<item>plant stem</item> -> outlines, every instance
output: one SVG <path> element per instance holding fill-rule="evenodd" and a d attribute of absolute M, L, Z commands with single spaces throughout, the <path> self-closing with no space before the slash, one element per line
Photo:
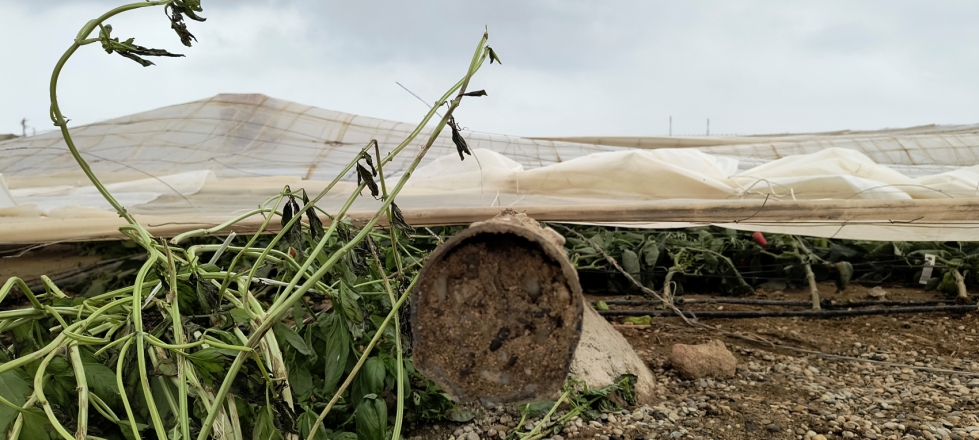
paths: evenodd
<path fill-rule="evenodd" d="M 138 272 L 134 283 L 135 289 L 132 297 L 133 307 L 131 314 L 136 342 L 136 352 L 140 382 L 142 386 L 144 400 L 155 430 L 159 438 L 167 438 L 167 433 L 153 397 L 152 391 L 149 381 L 146 361 L 145 344 L 146 335 L 143 330 L 141 303 L 144 280 L 149 270 L 157 261 L 157 253 L 149 256 L 147 260 Z"/>
<path fill-rule="evenodd" d="M 395 313 L 394 318 L 396 351 L 397 373 L 397 399 L 396 416 L 392 436 L 392 440 L 397 440 L 400 438 L 404 412 L 404 375 L 403 352 L 401 336 L 401 326 L 399 314 Z M 378 253 L 372 241 L 369 240 L 369 246 L 380 276 L 382 279 L 393 309 L 392 312 L 398 312 L 398 308 L 393 307 L 396 302 L 396 297 L 386 274 Z"/>
<path fill-rule="evenodd" d="M 77 386 L 78 396 L 78 407 L 77 428 L 75 436 L 76 440 L 85 440 L 88 430 L 89 391 L 84 368 L 77 344 L 71 343 L 68 348 L 70 361 L 74 372 Z"/>
<path fill-rule="evenodd" d="M 57 97 L 57 84 L 61 71 L 68 60 L 80 46 L 88 43 L 85 39 L 92 31 L 106 20 L 120 13 L 139 8 L 162 5 L 169 3 L 169 1 L 156 1 L 152 2 L 133 3 L 115 8 L 95 19 L 88 22 L 81 30 L 75 40 L 69 48 L 61 57 L 57 63 L 52 74 L 49 88 L 51 104 L 50 112 L 53 121 L 60 129 L 63 137 L 72 155 L 82 170 L 100 193 L 120 215 L 130 224 L 137 227 L 144 238 L 149 239 L 149 233 L 137 223 L 128 212 L 109 192 L 99 180 L 87 163 L 81 156 L 74 144 L 69 132 L 66 121 L 60 109 Z"/>

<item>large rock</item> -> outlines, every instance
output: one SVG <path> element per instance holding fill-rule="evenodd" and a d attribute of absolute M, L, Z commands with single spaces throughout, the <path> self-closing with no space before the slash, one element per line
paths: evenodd
<path fill-rule="evenodd" d="M 637 404 L 647 404 L 652 402 L 655 389 L 655 377 L 624 337 L 591 307 L 584 307 L 582 333 L 570 367 L 569 376 L 583 381 L 591 388 L 599 388 L 614 383 L 622 376 L 628 374 L 635 375 L 637 379 L 634 388 Z"/>
<path fill-rule="evenodd" d="M 737 360 L 720 340 L 712 340 L 705 344 L 695 345 L 675 344 L 672 348 L 669 358 L 670 363 L 685 379 L 714 378 L 723 378 L 734 377 L 736 370 Z"/>

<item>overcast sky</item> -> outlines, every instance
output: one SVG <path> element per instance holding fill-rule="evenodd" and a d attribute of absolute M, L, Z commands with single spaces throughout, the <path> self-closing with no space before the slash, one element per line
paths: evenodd
<path fill-rule="evenodd" d="M 116 37 L 136 37 L 136 43 L 188 54 L 186 58 L 156 60 L 157 66 L 145 68 L 93 45 L 82 48 L 65 68 L 59 90 L 62 110 L 77 125 L 227 93 L 258 93 L 329 109 L 400 121 L 416 121 L 426 110 L 425 106 L 395 84 L 396 80 L 431 102 L 462 75 L 485 25 L 489 27 L 490 43 L 505 64 L 484 67 L 472 87 L 486 89 L 490 97 L 467 101 L 457 114 L 461 124 L 476 131 L 532 136 L 607 135 L 665 135 L 672 115 L 674 134 L 703 134 L 709 117 L 712 134 L 747 134 L 901 127 L 928 124 L 979 123 L 979 25 L 979 2 L 973 1 L 672 1 L 583 1 L 563 0 L 425 1 L 203 0 L 207 23 L 188 22 L 199 43 L 192 48 L 182 47 L 160 8 L 147 8 L 110 20 Z M 52 129 L 48 116 L 48 82 L 51 69 L 84 23 L 120 2 L 100 0 L 2 1 L 0 8 L 0 133 L 19 133 L 21 117 L 39 131 Z"/>

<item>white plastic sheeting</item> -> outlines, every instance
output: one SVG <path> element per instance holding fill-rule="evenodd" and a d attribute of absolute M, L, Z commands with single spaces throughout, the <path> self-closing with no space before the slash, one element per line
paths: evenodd
<path fill-rule="evenodd" d="M 807 200 L 902 200 L 971 198 L 979 196 L 979 168 L 969 161 L 979 157 L 979 126 L 929 127 L 902 130 L 727 138 L 571 138 L 564 140 L 533 139 L 468 132 L 463 133 L 474 153 L 461 162 L 447 131 L 440 136 L 397 200 L 403 210 L 503 206 L 518 207 L 619 205 L 647 201 L 685 200 L 694 203 L 748 199 L 780 201 Z M 317 194 L 371 139 L 378 139 L 382 155 L 392 150 L 415 128 L 411 125 L 330 111 L 258 95 L 222 95 L 71 129 L 79 150 L 117 199 L 139 218 L 151 219 L 154 225 L 175 225 L 166 231 L 180 231 L 214 224 L 253 209 L 287 185 Z M 113 235 L 120 221 L 78 168 L 58 132 L 0 142 L 0 243 L 69 239 L 90 239 Z M 979 229 L 968 223 L 917 233 L 911 225 L 749 224 L 741 223 L 729 226 L 779 232 L 885 239 L 931 239 L 941 229 L 957 239 L 979 239 Z M 424 129 L 416 141 L 384 169 L 388 180 L 399 177 L 427 139 L 431 129 Z M 325 210 L 336 209 L 355 187 L 353 172 L 320 203 Z M 379 202 L 365 196 L 354 204 L 353 210 L 371 211 Z"/>

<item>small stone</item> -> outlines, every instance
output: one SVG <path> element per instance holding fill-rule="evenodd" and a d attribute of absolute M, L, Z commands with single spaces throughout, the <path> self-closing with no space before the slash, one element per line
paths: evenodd
<path fill-rule="evenodd" d="M 616 418 L 613 414 L 609 414 L 607 419 L 608 423 L 617 423 L 617 419 Z"/>
<path fill-rule="evenodd" d="M 616 428 L 612 430 L 612 433 L 618 436 L 620 436 L 624 434 L 624 432 L 620 429 Z"/>
<path fill-rule="evenodd" d="M 465 440 L 480 440 L 478 435 L 474 432 L 469 432 L 465 434 Z"/>
<path fill-rule="evenodd" d="M 781 429 L 780 425 L 774 424 L 768 424 L 767 426 L 766 424 L 766 429 L 770 432 L 775 433 L 780 431 Z"/>
<path fill-rule="evenodd" d="M 684 377 L 688 379 L 697 379 L 707 377 L 732 377 L 736 374 L 737 360 L 731 352 L 725 347 L 724 343 L 718 340 L 712 340 L 705 344 L 695 345 L 677 344 L 673 345 L 669 358 L 670 364 Z"/>
<path fill-rule="evenodd" d="M 530 431 L 534 429 L 535 425 L 532 423 L 531 422 L 527 422 L 524 426 L 524 428 L 526 431 Z"/>
<path fill-rule="evenodd" d="M 673 431 L 670 435 L 671 438 L 681 438 L 683 434 L 677 431 Z"/>
<path fill-rule="evenodd" d="M 498 432 L 497 431 L 495 428 L 491 428 L 487 431 L 487 435 L 492 438 L 495 437 L 497 437 Z"/>
<path fill-rule="evenodd" d="M 824 435 L 820 434 L 816 434 L 818 435 L 813 436 L 811 440 L 827 440 L 827 439 Z"/>

